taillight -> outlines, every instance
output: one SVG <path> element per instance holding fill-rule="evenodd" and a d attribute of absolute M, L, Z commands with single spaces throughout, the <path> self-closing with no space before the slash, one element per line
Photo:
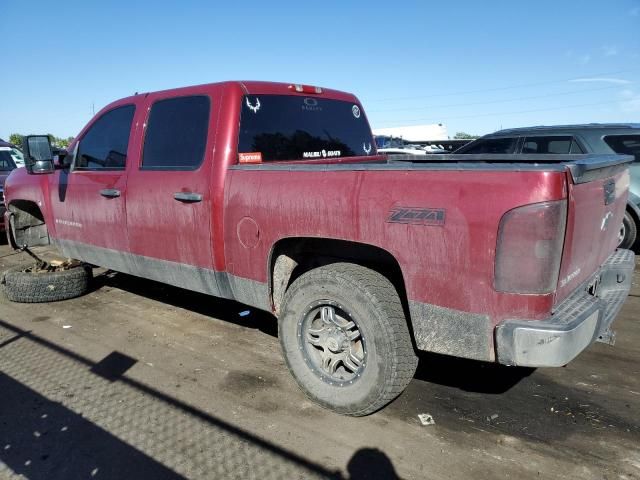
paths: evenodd
<path fill-rule="evenodd" d="M 551 293 L 556 289 L 559 273 L 563 247 L 566 222 L 567 206 L 566 200 L 558 200 L 528 205 L 516 208 L 504 214 L 499 226 L 495 264 L 495 289 L 504 292 L 526 294 L 542 294 Z"/>
<path fill-rule="evenodd" d="M 322 93 L 322 89 L 323 88 L 314 86 L 297 84 L 293 84 L 288 87 L 290 90 L 294 90 L 297 92 L 311 94 L 320 94 Z"/>

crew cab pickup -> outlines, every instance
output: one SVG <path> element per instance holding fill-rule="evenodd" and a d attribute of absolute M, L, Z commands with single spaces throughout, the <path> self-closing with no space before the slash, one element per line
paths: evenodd
<path fill-rule="evenodd" d="M 15 170 L 6 180 L 6 222 L 13 247 L 54 244 L 66 256 L 106 268 L 237 301 L 273 313 L 279 320 L 279 337 L 287 365 L 304 392 L 317 403 L 347 415 L 364 415 L 379 409 L 401 393 L 416 371 L 418 350 L 516 366 L 563 366 L 596 340 L 612 342 L 611 324 L 630 290 L 634 264 L 634 253 L 616 248 L 618 231 L 627 203 L 630 157 L 611 155 L 477 155 L 437 155 L 388 158 L 378 154 L 364 110 L 355 95 L 317 87 L 261 82 L 225 82 L 136 95 L 109 104 L 78 134 L 61 163 L 49 161 L 48 155 L 26 153 L 28 168 Z"/>

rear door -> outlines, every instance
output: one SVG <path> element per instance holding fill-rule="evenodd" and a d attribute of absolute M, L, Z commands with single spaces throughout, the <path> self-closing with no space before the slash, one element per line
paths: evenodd
<path fill-rule="evenodd" d="M 55 221 L 56 239 L 64 241 L 65 253 L 73 257 L 100 264 L 95 257 L 97 247 L 111 251 L 119 252 L 128 250 L 128 241 L 126 233 L 125 195 L 127 174 L 126 169 L 127 162 L 131 155 L 130 141 L 136 105 L 132 104 L 118 106 L 100 115 L 83 132 L 73 151 L 73 161 L 70 169 L 56 170 L 55 175 L 49 175 L 49 195 Z"/>
<path fill-rule="evenodd" d="M 215 292 L 209 282 L 200 275 L 202 270 L 213 270 L 213 253 L 211 235 L 211 199 L 210 184 L 215 127 L 214 120 L 218 102 L 207 94 L 196 91 L 189 95 L 168 97 L 163 92 L 147 96 L 146 108 L 148 112 L 143 139 L 139 165 L 131 169 L 128 181 L 127 210 L 127 226 L 130 242 L 130 250 L 135 256 L 136 270 L 139 275 L 200 291 Z"/>

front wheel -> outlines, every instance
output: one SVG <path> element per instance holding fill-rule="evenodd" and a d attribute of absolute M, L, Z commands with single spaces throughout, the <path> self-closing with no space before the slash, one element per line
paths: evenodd
<path fill-rule="evenodd" d="M 418 360 L 413 347 L 407 323 L 398 294 L 388 279 L 376 272 L 358 265 L 343 263 L 335 263 L 306 272 L 293 282 L 285 295 L 279 325 L 279 336 L 288 368 L 306 395 L 318 404 L 342 414 L 357 416 L 370 414 L 386 405 L 403 391 L 413 377 Z"/>

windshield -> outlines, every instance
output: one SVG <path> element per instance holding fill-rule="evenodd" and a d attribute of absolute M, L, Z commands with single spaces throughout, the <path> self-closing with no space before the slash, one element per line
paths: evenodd
<path fill-rule="evenodd" d="M 16 166 L 14 162 L 11 154 L 11 150 L 7 149 L 8 150 L 0 150 L 0 171 L 10 171 L 16 168 Z"/>
<path fill-rule="evenodd" d="M 284 95 L 250 95 L 243 97 L 238 149 L 241 163 L 245 157 L 255 161 L 273 161 L 332 158 L 376 155 L 375 145 L 369 125 L 359 106 L 350 102 L 312 97 Z"/>
<path fill-rule="evenodd" d="M 24 158 L 22 152 L 16 148 L 11 148 L 10 151 L 13 161 L 18 165 L 24 164 Z"/>

